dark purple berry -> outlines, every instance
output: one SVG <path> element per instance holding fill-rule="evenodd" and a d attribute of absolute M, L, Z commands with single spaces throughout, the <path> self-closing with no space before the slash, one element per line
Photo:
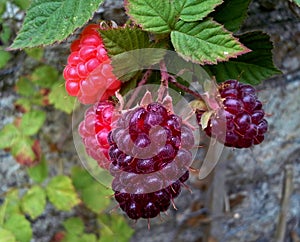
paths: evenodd
<path fill-rule="evenodd" d="M 251 115 L 251 119 L 253 123 L 257 125 L 263 118 L 264 116 L 264 111 L 262 110 L 255 110 Z"/>
<path fill-rule="evenodd" d="M 155 171 L 155 168 L 153 158 L 149 158 L 151 159 L 138 159 L 136 162 L 136 169 L 137 173 L 139 173 L 143 174 L 150 173 Z"/>
<path fill-rule="evenodd" d="M 263 120 L 259 122 L 257 127 L 258 129 L 258 135 L 263 135 L 266 131 L 267 133 L 268 127 L 268 123 L 264 118 Z"/>
<path fill-rule="evenodd" d="M 149 201 L 142 210 L 142 217 L 147 219 L 148 218 L 153 218 L 157 216 L 160 212 L 160 209 L 158 207 L 157 208 L 153 202 Z"/>
<path fill-rule="evenodd" d="M 250 126 L 251 120 L 251 116 L 249 114 L 245 113 L 241 113 L 236 116 L 235 120 L 234 120 L 238 130 L 242 133 L 244 134 Z"/>
<path fill-rule="evenodd" d="M 184 173 L 185 174 L 181 176 L 179 180 L 182 184 L 183 183 L 188 180 L 189 176 L 189 171 L 187 171 Z"/>
<path fill-rule="evenodd" d="M 255 88 L 250 85 L 240 83 L 235 80 L 229 80 L 219 85 L 219 90 L 221 97 L 223 100 L 224 110 L 218 110 L 218 113 L 212 115 L 205 130 L 206 134 L 217 138 L 220 142 L 224 142 L 225 146 L 240 148 L 247 148 L 260 143 L 264 140 L 264 135 L 268 129 L 268 124 L 264 117 L 265 114 L 262 108 L 262 103 L 257 99 Z M 202 113 L 197 111 L 197 117 L 200 124 L 201 117 Z M 224 124 L 225 118 L 226 120 L 226 124 Z"/>
<path fill-rule="evenodd" d="M 256 103 L 254 109 L 255 110 L 261 110 L 262 109 L 262 105 L 261 101 L 257 100 L 256 99 Z"/>
<path fill-rule="evenodd" d="M 144 148 L 148 146 L 149 144 L 150 146 L 151 141 L 148 135 L 144 133 L 139 133 L 136 138 L 134 142 L 135 145 L 140 148 Z"/>
<path fill-rule="evenodd" d="M 236 80 L 235 80 L 231 79 L 233 80 L 228 80 L 220 85 L 221 87 L 221 89 L 220 93 L 222 93 L 222 90 L 229 89 L 236 89 L 238 85 L 238 81 Z"/>
<path fill-rule="evenodd" d="M 238 91 L 236 89 L 232 89 L 226 88 L 226 89 L 222 91 L 221 96 L 223 96 L 237 98 L 238 94 Z"/>
<path fill-rule="evenodd" d="M 243 99 L 241 99 L 243 103 L 246 110 L 250 112 L 255 108 L 256 104 L 256 96 L 253 94 L 245 93 L 242 98 Z"/>
<path fill-rule="evenodd" d="M 180 132 L 181 126 L 182 123 L 181 118 L 176 115 L 170 115 L 168 120 L 167 121 L 167 126 L 172 130 Z"/>
<path fill-rule="evenodd" d="M 232 113 L 239 113 L 243 111 L 243 105 L 242 101 L 236 98 L 228 98 L 223 102 L 224 106 L 225 110 L 226 110 Z"/>
<path fill-rule="evenodd" d="M 247 94 L 245 93 L 250 94 L 251 94 L 255 95 L 256 93 L 256 91 L 254 87 L 250 85 L 246 84 L 243 84 L 239 83 L 238 89 L 240 93 Z"/>
<path fill-rule="evenodd" d="M 145 107 L 141 107 L 125 112 L 114 125 L 113 131 L 108 135 L 109 151 L 111 162 L 110 172 L 114 177 L 112 184 L 112 189 L 114 190 L 116 201 L 120 204 L 120 208 L 132 219 L 146 218 L 147 219 L 155 217 L 161 212 L 165 211 L 169 208 L 171 201 L 179 195 L 183 184 L 189 177 L 188 167 L 192 164 L 192 153 L 188 150 L 194 147 L 194 138 L 192 130 L 186 125 L 182 123 L 182 119 L 175 114 L 170 114 L 166 108 L 160 103 L 154 102 Z"/>

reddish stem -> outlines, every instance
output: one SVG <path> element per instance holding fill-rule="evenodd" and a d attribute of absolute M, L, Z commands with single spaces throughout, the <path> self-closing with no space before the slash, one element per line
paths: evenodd
<path fill-rule="evenodd" d="M 179 83 L 177 82 L 175 77 L 170 76 L 169 80 L 168 81 L 185 92 L 190 94 L 194 96 L 196 98 L 204 101 L 201 95 L 198 93 Z"/>
<path fill-rule="evenodd" d="M 168 83 L 170 82 L 171 83 L 177 87 L 185 92 L 190 94 L 194 96 L 197 99 L 203 100 L 204 101 L 202 96 L 198 93 L 179 83 L 178 83 L 176 79 L 177 75 L 175 76 L 172 75 L 167 72 L 167 69 L 164 61 L 163 60 L 160 64 L 161 71 L 162 81 L 164 81 L 164 86 L 168 87 Z M 182 71 L 178 73 L 182 73 L 185 71 Z"/>
<path fill-rule="evenodd" d="M 137 88 L 134 91 L 134 92 L 130 98 L 130 99 L 127 103 L 126 108 L 128 109 L 130 108 L 132 104 L 135 100 L 142 87 L 148 80 L 152 73 L 152 69 L 148 69 L 144 74 L 141 80 L 138 84 Z"/>

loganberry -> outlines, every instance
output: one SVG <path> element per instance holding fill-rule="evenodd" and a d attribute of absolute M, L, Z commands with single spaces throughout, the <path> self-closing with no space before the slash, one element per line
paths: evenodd
<path fill-rule="evenodd" d="M 108 56 L 101 38 L 98 31 L 100 27 L 96 24 L 91 24 L 86 27 L 81 34 L 80 37 L 73 42 L 70 47 L 71 53 L 68 58 L 68 63 L 64 70 L 63 74 L 66 81 L 65 86 L 69 95 L 78 97 L 78 99 L 81 103 L 88 104 L 94 103 L 99 100 L 105 100 L 110 96 L 114 94 L 120 87 L 121 82 L 116 78 L 112 71 L 111 61 Z"/>
<path fill-rule="evenodd" d="M 190 128 L 182 122 L 181 118 L 175 114 L 173 114 L 162 105 L 156 102 L 152 102 L 145 107 L 138 107 L 123 114 L 114 124 L 114 128 L 108 136 L 109 147 L 109 155 L 111 162 L 110 171 L 114 178 L 112 186 L 115 193 L 115 197 L 121 208 L 131 219 L 148 218 L 152 218 L 156 216 L 161 212 L 166 211 L 169 207 L 174 198 L 180 194 L 181 186 L 189 177 L 189 173 L 188 168 L 192 161 L 192 155 L 189 150 L 194 146 L 194 137 Z"/>
<path fill-rule="evenodd" d="M 268 129 L 268 123 L 264 117 L 265 114 L 262 108 L 262 104 L 258 99 L 256 95 L 256 90 L 250 85 L 241 83 L 235 80 L 228 80 L 219 86 L 219 92 L 223 102 L 223 106 L 222 110 L 218 110 L 214 115 L 212 115 L 205 130 L 207 135 L 217 137 L 224 137 L 226 146 L 240 148 L 247 148 L 260 143 L 264 140 L 264 135 Z M 198 111 L 197 116 L 199 123 L 201 118 L 202 112 Z M 225 119 L 226 121 L 225 126 L 221 126 Z"/>
<path fill-rule="evenodd" d="M 169 114 L 166 108 L 162 105 L 156 102 L 154 102 L 147 105 L 147 108 L 139 107 L 126 113 L 116 123 L 109 139 L 110 141 L 109 155 L 113 165 L 117 166 L 124 171 L 140 174 L 150 173 L 160 170 L 175 159 L 179 149 L 183 148 L 188 150 L 192 148 L 194 144 L 194 140 L 193 133 L 187 125 L 183 124 L 181 118 L 174 114 Z"/>
<path fill-rule="evenodd" d="M 135 189 L 140 193 L 132 193 L 126 191 L 126 186 L 122 180 L 120 182 L 120 177 L 115 177 L 113 181 L 113 189 L 115 192 L 115 198 L 118 203 L 123 211 L 132 219 L 136 219 L 143 218 L 147 219 L 156 217 L 159 213 L 168 210 L 168 209 L 174 198 L 175 198 L 179 195 L 181 191 L 181 187 L 184 183 L 189 177 L 189 171 L 186 171 L 178 180 L 163 188 L 164 179 L 160 176 L 150 178 L 150 177 L 147 178 L 147 182 L 136 180 L 132 177 L 125 182 L 135 181 L 129 184 L 139 184 L 138 188 Z M 149 186 L 151 187 L 150 189 L 155 191 L 147 193 L 143 192 L 149 190 Z"/>
<path fill-rule="evenodd" d="M 110 101 L 101 101 L 95 104 L 86 111 L 84 119 L 79 126 L 79 133 L 81 137 L 86 150 L 87 154 L 98 162 L 99 166 L 103 168 L 108 169 L 110 163 L 108 153 L 109 145 L 107 137 L 109 132 L 111 131 L 111 126 L 113 118 L 114 112 L 114 104 Z"/>

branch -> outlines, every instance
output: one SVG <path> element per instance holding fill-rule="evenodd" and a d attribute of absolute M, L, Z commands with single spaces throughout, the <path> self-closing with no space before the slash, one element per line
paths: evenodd
<path fill-rule="evenodd" d="M 275 237 L 275 241 L 278 242 L 284 242 L 284 239 L 286 230 L 286 226 L 287 218 L 289 207 L 290 197 L 292 193 L 293 187 L 293 167 L 289 165 L 285 165 L 284 182 L 283 189 L 282 193 L 281 206 L 278 223 L 277 226 L 277 232 Z"/>

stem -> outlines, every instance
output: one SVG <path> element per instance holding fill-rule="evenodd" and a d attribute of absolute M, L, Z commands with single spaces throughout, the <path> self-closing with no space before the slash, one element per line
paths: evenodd
<path fill-rule="evenodd" d="M 167 72 L 166 66 L 164 61 L 161 61 L 160 64 L 161 80 L 161 84 L 158 90 L 158 95 L 157 100 L 160 102 L 162 102 L 165 91 L 167 91 L 167 95 L 168 93 L 168 84 L 169 74 Z"/>
<path fill-rule="evenodd" d="M 177 82 L 176 78 L 179 74 L 175 76 L 172 75 L 168 73 L 166 67 L 165 62 L 162 61 L 160 65 L 161 70 L 162 80 L 163 80 L 168 83 L 165 85 L 167 88 L 169 83 L 171 83 L 177 87 L 185 92 L 190 94 L 196 98 L 197 99 L 201 100 L 205 101 L 204 100 L 200 94 L 179 83 Z M 187 70 L 182 70 L 182 71 L 178 73 L 182 73 Z"/>
<path fill-rule="evenodd" d="M 204 101 L 201 95 L 198 93 L 179 83 L 178 83 L 174 77 L 171 77 L 169 80 L 170 84 L 171 83 L 185 92 L 190 94 L 196 98 Z"/>
<path fill-rule="evenodd" d="M 138 84 L 137 88 L 134 91 L 132 95 L 126 105 L 126 109 L 129 109 L 134 101 L 136 100 L 136 98 L 142 87 L 148 80 L 152 73 L 152 69 L 147 69 L 147 70 L 144 74 L 141 80 Z"/>
<path fill-rule="evenodd" d="M 286 165 L 284 175 L 284 182 L 283 186 L 281 202 L 281 206 L 278 223 L 277 226 L 277 232 L 275 237 L 275 241 L 278 242 L 282 242 L 284 241 L 287 223 L 287 216 L 289 208 L 290 197 L 292 193 L 293 189 L 293 170 L 292 166 L 288 165 Z"/>
<path fill-rule="evenodd" d="M 170 76 L 170 74 L 168 74 L 166 66 L 164 61 L 161 61 L 160 64 L 161 77 L 162 77 L 161 81 L 162 85 L 168 88 L 168 83 Z"/>

